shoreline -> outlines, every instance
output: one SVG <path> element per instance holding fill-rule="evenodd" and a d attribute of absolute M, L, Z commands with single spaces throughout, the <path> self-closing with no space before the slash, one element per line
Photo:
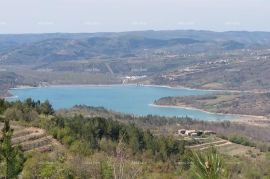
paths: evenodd
<path fill-rule="evenodd" d="M 267 91 L 246 90 L 240 90 L 222 89 L 213 89 L 197 88 L 193 88 L 179 85 L 175 86 L 164 85 L 148 84 L 140 84 L 140 86 L 153 87 L 167 88 L 172 89 L 176 89 L 197 90 L 203 91 L 218 92 L 222 92 L 241 93 L 266 93 Z M 49 87 L 70 87 L 72 86 L 76 87 L 76 86 L 81 87 L 85 87 L 104 86 L 131 86 L 139 84 L 137 83 L 128 83 L 124 84 L 120 83 L 115 83 L 113 84 L 50 84 L 43 86 L 39 86 L 23 85 L 19 85 L 13 88 L 11 88 L 7 91 L 11 90 L 22 89 L 44 88 Z"/>
<path fill-rule="evenodd" d="M 186 105 L 180 106 L 166 105 L 148 104 L 154 107 L 163 108 L 178 108 L 183 109 L 196 110 L 210 114 L 219 115 L 226 115 L 234 117 L 236 117 L 229 120 L 227 121 L 234 122 L 242 123 L 246 124 L 259 126 L 264 127 L 266 126 L 266 123 L 269 123 L 268 125 L 270 125 L 270 120 L 265 116 L 248 115 L 242 114 L 236 114 L 226 113 L 228 114 L 222 113 L 218 113 L 212 112 L 197 108 L 189 106 L 184 106 Z"/>
<path fill-rule="evenodd" d="M 178 108 L 182 109 L 195 110 L 210 114 L 223 115 L 229 115 L 227 116 L 231 115 L 233 116 L 240 115 L 242 114 L 230 114 L 220 113 L 216 113 L 208 111 L 206 111 L 202 109 L 197 108 L 189 106 L 186 106 L 182 105 L 184 106 L 177 105 L 179 106 L 169 105 L 164 105 L 152 104 L 148 104 L 151 106 L 159 108 Z"/>
<path fill-rule="evenodd" d="M 78 87 L 93 87 L 98 86 L 98 87 L 102 86 L 106 87 L 107 86 L 135 86 L 139 83 L 128 83 L 124 84 L 120 83 L 116 83 L 114 84 L 49 84 L 45 86 L 39 86 L 23 85 L 19 85 L 13 88 L 11 88 L 7 91 L 11 90 L 28 89 L 40 88 L 55 87 L 73 87 L 71 86 Z M 187 87 L 179 85 L 177 86 L 162 85 L 150 84 L 140 84 L 139 86 L 151 87 L 166 88 L 178 90 L 177 89 L 196 90 L 204 91 L 223 92 L 253 92 L 251 91 L 231 90 L 221 89 L 211 89 L 193 88 Z"/>

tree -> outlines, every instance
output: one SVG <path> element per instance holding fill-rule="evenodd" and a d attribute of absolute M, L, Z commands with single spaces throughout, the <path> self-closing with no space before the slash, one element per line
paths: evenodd
<path fill-rule="evenodd" d="M 54 155 L 50 155 L 46 153 L 36 152 L 38 151 L 34 151 L 30 153 L 29 152 L 27 159 L 28 160 L 24 163 L 24 167 L 22 173 L 22 177 L 23 179 L 36 178 L 41 178 L 60 179 L 66 179 L 73 178 L 70 170 L 66 164 L 64 159 L 59 157 L 59 156 Z"/>
<path fill-rule="evenodd" d="M 109 172 L 112 170 L 113 173 L 112 174 L 114 179 L 125 179 L 138 178 L 142 173 L 142 167 L 139 165 L 131 164 L 131 163 L 127 161 L 127 146 L 124 142 L 124 136 L 120 136 L 119 138 L 119 142 L 116 148 L 116 159 L 111 158 L 111 161 L 112 167 L 109 167 Z"/>
<path fill-rule="evenodd" d="M 5 101 L 4 99 L 0 99 L 0 114 L 1 114 L 6 110 L 6 106 Z"/>
<path fill-rule="evenodd" d="M 22 164 L 24 159 L 22 153 L 20 153 L 17 147 L 13 147 L 12 144 L 11 138 L 13 133 L 13 131 L 10 126 L 9 122 L 10 121 L 6 119 L 4 122 L 4 126 L 2 130 L 2 135 L 0 149 L 1 158 L 3 159 L 4 165 L 4 174 L 5 178 L 9 179 L 16 178 L 16 176 L 21 169 Z"/>
<path fill-rule="evenodd" d="M 133 152 L 133 154 L 135 154 L 139 152 L 141 148 L 140 143 L 140 138 L 138 129 L 133 125 L 132 125 L 128 131 L 129 143 L 131 148 Z"/>
<path fill-rule="evenodd" d="M 8 108 L 4 113 L 5 118 L 8 120 L 20 121 L 23 120 L 24 116 L 24 114 L 21 110 L 16 108 L 17 107 L 10 107 L 12 108 Z"/>
<path fill-rule="evenodd" d="M 52 115 L 54 112 L 52 105 L 50 104 L 48 100 L 45 101 L 45 102 L 41 104 L 41 110 L 40 108 L 41 113 L 45 114 L 46 115 Z"/>

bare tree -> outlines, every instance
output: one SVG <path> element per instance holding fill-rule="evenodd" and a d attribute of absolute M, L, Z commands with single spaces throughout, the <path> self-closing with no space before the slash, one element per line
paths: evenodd
<path fill-rule="evenodd" d="M 123 136 L 121 136 L 119 140 L 119 142 L 116 149 L 116 159 L 111 159 L 111 162 L 113 166 L 113 171 L 114 179 L 133 179 L 138 178 L 138 176 L 142 174 L 142 167 L 140 163 L 127 160 L 127 147 L 123 140 Z"/>

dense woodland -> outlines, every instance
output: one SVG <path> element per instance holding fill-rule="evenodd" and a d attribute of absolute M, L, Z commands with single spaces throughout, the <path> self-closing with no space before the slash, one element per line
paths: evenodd
<path fill-rule="evenodd" d="M 63 143 L 83 154 L 86 154 L 95 150 L 101 150 L 107 152 L 111 152 L 112 149 L 116 148 L 116 145 L 119 141 L 122 138 L 125 143 L 129 146 L 132 155 L 136 155 L 139 160 L 143 160 L 139 157 L 144 153 L 148 154 L 149 158 L 159 161 L 159 160 L 164 161 L 170 160 L 175 161 L 179 161 L 181 156 L 184 152 L 184 143 L 170 138 L 161 137 L 157 137 L 152 134 L 149 130 L 145 131 L 138 128 L 132 124 L 122 124 L 118 122 L 109 119 L 99 118 L 93 118 L 91 119 L 80 116 L 77 116 L 72 118 L 65 118 L 57 117 L 55 120 L 55 124 L 52 125 L 50 130 L 54 137 L 61 141 Z M 112 148 L 106 145 L 110 144 L 111 142 Z M 85 149 L 85 152 L 80 150 Z"/>

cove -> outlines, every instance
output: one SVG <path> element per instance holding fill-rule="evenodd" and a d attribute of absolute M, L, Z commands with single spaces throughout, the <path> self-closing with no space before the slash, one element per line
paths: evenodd
<path fill-rule="evenodd" d="M 203 90 L 198 90 L 179 88 L 172 88 L 156 86 L 119 85 L 79 85 L 74 85 L 70 86 L 56 86 L 33 88 L 25 88 L 11 89 L 10 93 L 14 96 L 16 100 L 24 100 L 30 97 L 35 100 L 43 101 L 48 99 L 52 104 L 55 109 L 70 108 L 76 105 L 85 105 L 99 107 L 101 106 L 114 111 L 131 114 L 142 116 L 150 114 L 170 117 L 175 116 L 181 117 L 184 116 L 188 116 L 195 119 L 206 120 L 229 120 L 233 119 L 233 115 L 214 114 L 194 109 L 193 109 L 162 107 L 155 107 L 150 105 L 156 100 L 162 97 L 171 96 L 180 96 L 201 95 L 211 93 L 211 91 Z"/>

